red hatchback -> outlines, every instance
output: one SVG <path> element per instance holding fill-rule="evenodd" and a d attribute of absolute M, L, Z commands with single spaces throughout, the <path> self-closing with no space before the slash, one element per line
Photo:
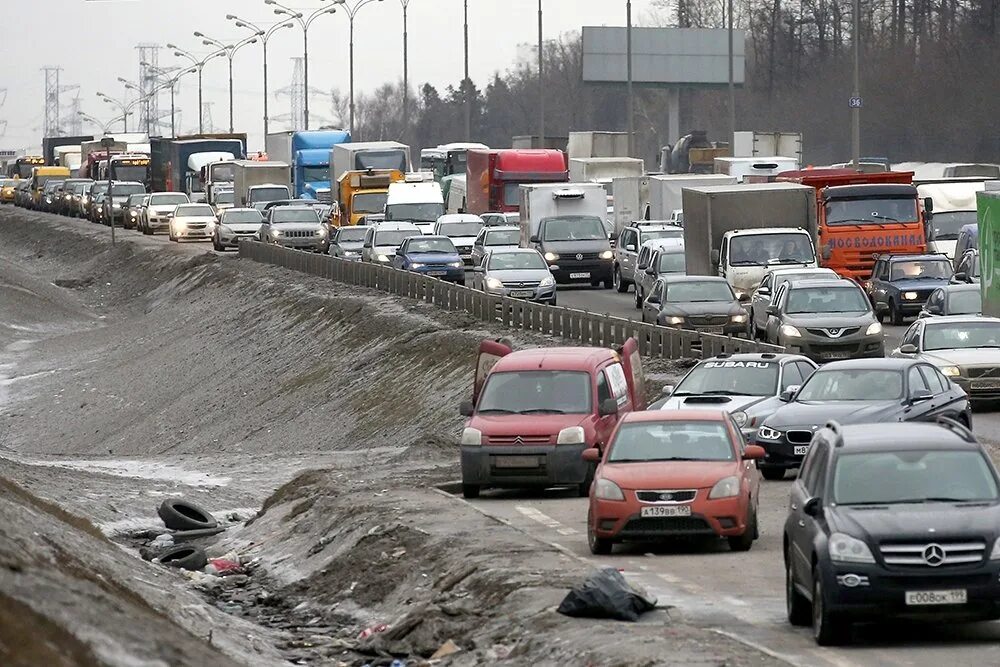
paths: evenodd
<path fill-rule="evenodd" d="M 734 551 L 748 551 L 757 537 L 757 511 L 760 476 L 754 461 L 764 457 L 763 448 L 746 444 L 739 429 L 726 412 L 712 410 L 631 412 L 623 417 L 603 454 L 596 449 L 585 450 L 583 456 L 586 461 L 600 461 L 591 490 L 588 517 L 588 543 L 593 554 L 609 554 L 617 541 L 655 541 L 684 536 L 713 536 L 726 538 Z"/>

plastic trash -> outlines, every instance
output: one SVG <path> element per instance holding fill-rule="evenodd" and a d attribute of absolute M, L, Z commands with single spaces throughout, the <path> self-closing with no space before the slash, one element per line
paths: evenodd
<path fill-rule="evenodd" d="M 365 639 L 375 634 L 384 632 L 388 629 L 388 625 L 384 623 L 381 623 L 365 629 L 359 634 L 358 639 L 361 640 Z"/>
<path fill-rule="evenodd" d="M 629 584 L 622 573 L 612 568 L 605 568 L 591 575 L 580 585 L 572 589 L 563 600 L 558 608 L 558 612 L 573 617 L 607 618 L 634 622 L 642 614 L 655 608 L 657 602 L 655 598 Z"/>

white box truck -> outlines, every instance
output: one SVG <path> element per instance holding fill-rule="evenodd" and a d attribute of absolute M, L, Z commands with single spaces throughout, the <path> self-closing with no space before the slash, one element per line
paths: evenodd
<path fill-rule="evenodd" d="M 332 169 L 333 181 L 338 181 L 343 174 L 349 171 L 364 171 L 368 169 L 389 169 L 396 170 L 406 173 L 411 171 L 410 146 L 394 141 L 379 141 L 377 142 L 355 142 L 338 144 L 333 147 L 330 158 L 330 164 Z"/>
<path fill-rule="evenodd" d="M 736 178 L 726 175 L 696 174 L 651 175 L 649 183 L 649 210 L 644 215 L 644 219 L 668 222 L 672 224 L 683 225 L 684 220 L 683 209 L 682 190 L 689 187 L 736 185 Z"/>
<path fill-rule="evenodd" d="M 288 182 L 289 165 L 285 162 L 271 161 L 236 160 L 232 162 L 234 199 L 237 207 L 253 207 L 260 208 L 268 202 L 281 200 L 290 198 Z"/>
<path fill-rule="evenodd" d="M 921 201 L 931 200 L 931 211 L 927 216 L 929 220 L 927 233 L 928 251 L 946 254 L 950 259 L 954 260 L 959 233 L 964 225 L 977 223 L 977 193 L 986 190 L 986 179 L 979 178 L 965 179 L 955 179 L 940 178 L 922 181 L 914 180 L 918 195 Z"/>
<path fill-rule="evenodd" d="M 614 234 L 617 239 L 623 229 L 636 221 L 643 219 L 649 213 L 650 191 L 649 185 L 652 176 L 637 176 L 619 177 L 612 180 L 615 193 L 613 204 L 613 214 Z"/>
<path fill-rule="evenodd" d="M 770 156 L 766 157 L 716 157 L 714 161 L 714 169 L 716 174 L 722 174 L 732 176 L 740 183 L 758 183 L 771 181 L 777 174 L 787 171 L 795 171 L 799 169 L 798 159 L 778 156 Z"/>
<path fill-rule="evenodd" d="M 567 149 L 569 159 L 582 158 L 615 157 L 629 157 L 628 133 L 624 132 L 590 131 L 569 132 Z"/>
<path fill-rule="evenodd" d="M 569 178 L 571 182 L 580 183 L 588 182 L 599 183 L 605 188 L 608 197 L 614 196 L 613 185 L 613 178 L 632 176 L 640 176 L 644 174 L 644 162 L 640 159 L 621 157 L 598 157 L 596 158 L 570 158 L 569 163 Z"/>
<path fill-rule="evenodd" d="M 794 158 L 800 165 L 802 160 L 802 134 L 795 132 L 738 131 L 733 134 L 732 157 L 751 157 L 772 156 L 787 157 Z"/>

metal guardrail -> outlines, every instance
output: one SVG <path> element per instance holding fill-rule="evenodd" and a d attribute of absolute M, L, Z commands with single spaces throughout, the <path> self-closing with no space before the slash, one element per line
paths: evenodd
<path fill-rule="evenodd" d="M 419 300 L 447 310 L 464 312 L 484 322 L 499 323 L 507 327 L 551 335 L 590 346 L 615 347 L 629 337 L 636 337 L 641 355 L 666 359 L 707 358 L 722 353 L 761 352 L 785 352 L 783 347 L 727 336 L 686 331 L 558 306 L 553 306 L 489 294 L 427 276 L 384 266 L 346 260 L 243 239 L 238 249 L 241 257 L 352 285 L 356 285 Z"/>

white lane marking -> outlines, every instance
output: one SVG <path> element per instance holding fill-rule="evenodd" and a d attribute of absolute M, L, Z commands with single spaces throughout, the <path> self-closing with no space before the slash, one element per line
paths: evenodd
<path fill-rule="evenodd" d="M 560 535 L 567 536 L 578 534 L 578 530 L 565 526 L 557 520 L 547 515 L 536 508 L 524 506 L 515 506 L 515 510 L 524 516 L 554 530 Z"/>

